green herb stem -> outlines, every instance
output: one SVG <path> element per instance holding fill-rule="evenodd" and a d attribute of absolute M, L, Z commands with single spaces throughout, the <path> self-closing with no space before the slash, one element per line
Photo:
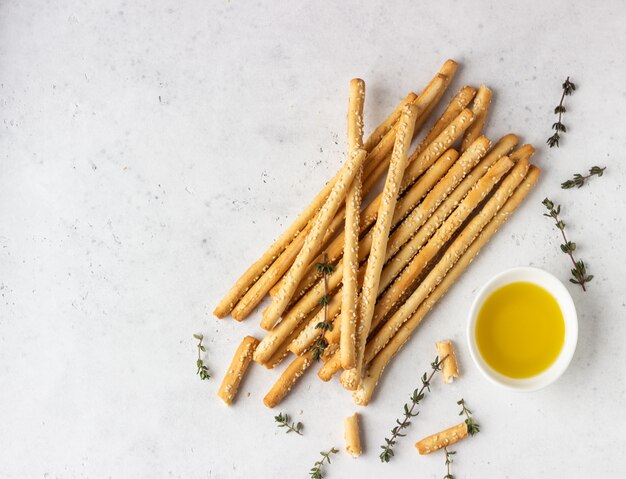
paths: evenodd
<path fill-rule="evenodd" d="M 559 217 L 561 206 L 555 204 L 546 197 L 542 203 L 549 211 L 543 215 L 554 219 L 556 228 L 560 230 L 564 243 L 560 245 L 561 251 L 569 256 L 574 266 L 571 270 L 572 278 L 569 279 L 571 283 L 580 285 L 584 291 L 586 291 L 585 284 L 591 281 L 594 276 L 587 274 L 586 267 L 582 260 L 576 260 L 573 253 L 576 249 L 576 243 L 568 240 L 565 233 L 565 224 Z"/>
<path fill-rule="evenodd" d="M 585 184 L 587 180 L 593 176 L 597 176 L 599 177 L 603 176 L 606 167 L 593 166 L 593 167 L 589 169 L 589 174 L 584 176 L 578 173 L 574 174 L 572 179 L 561 183 L 561 189 L 570 189 L 575 187 L 580 188 Z"/>
<path fill-rule="evenodd" d="M 311 479 L 324 479 L 325 475 L 323 468 L 324 463 L 327 462 L 330 466 L 331 462 L 331 454 L 335 454 L 339 452 L 336 448 L 332 447 L 328 452 L 322 451 L 321 450 L 320 454 L 323 458 L 315 462 L 309 473 Z"/>
<path fill-rule="evenodd" d="M 410 426 L 411 422 L 411 418 L 416 417 L 420 411 L 415 412 L 415 408 L 418 406 L 425 396 L 426 391 L 430 391 L 430 384 L 433 377 L 437 372 L 441 370 L 441 364 L 446 360 L 448 356 L 444 356 L 440 361 L 437 356 L 431 366 L 432 370 L 430 374 L 424 373 L 421 378 L 422 384 L 421 388 L 415 389 L 413 393 L 410 397 L 410 407 L 408 402 L 404 404 L 403 419 L 396 419 L 396 426 L 391 431 L 391 438 L 385 438 L 385 444 L 380 447 L 384 450 L 379 455 L 381 462 L 389 462 L 394 455 L 393 449 L 397 442 L 398 438 L 407 435 L 402 432 Z"/>

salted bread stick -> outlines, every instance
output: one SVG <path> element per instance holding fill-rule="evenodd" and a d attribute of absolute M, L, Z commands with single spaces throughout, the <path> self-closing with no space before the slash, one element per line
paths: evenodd
<path fill-rule="evenodd" d="M 300 355 L 310 348 L 320 335 L 320 330 L 316 327 L 320 322 L 324 321 L 324 310 L 322 307 L 310 320 L 306 322 L 304 327 L 301 332 L 288 346 L 288 350 L 295 354 Z M 334 330 L 343 327 L 340 318 L 341 315 L 337 316 L 341 309 L 342 297 L 342 293 L 336 293 L 330 300 L 327 306 L 328 310 L 327 317 L 328 322 L 332 324 Z"/>
<path fill-rule="evenodd" d="M 319 306 L 319 300 L 324 294 L 324 284 L 321 280 L 318 284 L 306 294 L 284 314 L 282 320 L 270 330 L 267 333 L 262 339 L 254 354 L 254 360 L 262 364 L 268 361 L 271 356 L 279 349 L 281 345 L 287 338 L 307 317 L 310 311 Z M 328 291 L 334 291 L 341 281 L 342 273 L 337 274 L 337 268 L 327 277 Z"/>
<path fill-rule="evenodd" d="M 458 155 L 455 150 L 447 150 L 437 161 L 411 188 L 397 203 L 392 222 L 392 228 L 398 226 L 397 232 L 405 228 L 406 219 L 402 220 L 405 215 L 446 172 L 454 162 Z M 313 318 L 307 325 L 297 339 L 293 341 L 289 348 L 294 354 L 299 354 L 308 349 L 317 338 L 317 331 L 314 326 L 322 319 Z M 359 241 L 358 261 L 363 261 L 368 257 L 371 246 L 372 232 L 371 230 Z M 334 317 L 341 309 L 342 288 L 339 288 L 335 294 L 331 296 L 329 307 L 329 316 Z M 332 276 L 341 274 L 344 269 L 342 260 L 335 266 L 335 271 L 331 274 L 329 283 L 333 289 L 339 279 Z M 364 272 L 363 265 L 357 272 L 357 276 L 362 279 Z M 387 257 L 389 257 L 389 249 L 388 245 Z M 300 303 L 295 307 L 300 307 Z"/>
<path fill-rule="evenodd" d="M 257 339 L 251 336 L 246 336 L 241 343 L 235 353 L 230 365 L 217 393 L 220 398 L 229 406 L 232 402 L 237 393 L 238 388 L 243 377 L 252 359 L 253 352 L 259 342 Z"/>
<path fill-rule="evenodd" d="M 496 214 L 526 175 L 529 165 L 527 160 L 521 160 L 511 170 L 510 174 L 506 176 L 490 198 L 467 224 L 445 252 L 443 256 L 417 288 L 368 343 L 366 350 L 366 364 L 380 351 L 391 338 L 402 324 L 408 319 L 432 290 L 445 275 L 484 227 Z M 487 194 L 491 189 L 493 185 L 491 176 L 488 172 L 455 211 L 407 268 L 423 270 L 429 259 L 422 256 L 428 256 L 432 246 L 439 249 L 450 239 L 446 231 L 455 231 L 458 227 L 456 221 L 462 218 L 461 224 L 466 219 L 474 208 L 471 200 L 465 201 L 480 193 L 481 189 Z M 404 271 L 399 278 L 398 283 L 406 284 L 405 291 L 416 280 L 408 277 L 405 282 Z M 491 168 L 497 170 L 499 163 L 511 163 L 508 157 L 504 157 Z M 493 179 L 497 182 L 502 175 L 497 175 Z M 443 238 L 445 242 L 439 243 Z"/>
<path fill-rule="evenodd" d="M 368 159 L 364 168 L 364 190 L 371 187 L 382 174 L 385 168 L 377 168 L 376 163 L 384 158 L 391 150 L 395 136 L 394 126 L 398 123 L 402 110 L 409 104 L 418 105 L 420 122 L 425 121 L 449 84 L 457 69 L 456 63 L 448 59 L 440 71 L 419 96 L 409 93 L 386 119 L 379 125 L 365 142 L 363 146 L 367 152 L 372 154 Z M 318 194 L 304 211 L 298 217 L 294 222 L 246 272 L 240 277 L 214 310 L 214 314 L 220 318 L 224 317 L 235 308 L 238 302 L 271 265 L 271 264 L 313 218 L 326 200 L 331 191 L 338 173 Z M 264 296 L 281 276 L 277 276 L 270 282 L 263 283 L 267 291 L 259 296 Z M 259 303 L 259 298 L 254 305 L 248 308 L 247 312 L 239 315 L 245 317 Z M 377 174 L 377 177 L 369 177 L 372 172 Z"/>
<path fill-rule="evenodd" d="M 405 243 L 397 254 L 385 264 L 381 277 L 380 291 L 389 286 L 431 236 L 441 225 L 476 183 L 489 169 L 495 162 L 512 150 L 518 141 L 516 135 L 510 134 L 501 138 L 497 143 L 478 164 L 456 187 L 430 216 L 409 241 Z M 383 301 L 378 304 L 375 310 L 372 327 L 376 327 L 388 312 L 391 306 Z M 474 143 L 463 155 L 471 155 L 475 147 L 479 147 L 482 143 L 482 137 L 474 141 Z M 512 160 L 514 154 L 510 154 Z"/>
<path fill-rule="evenodd" d="M 408 214 L 423 197 L 432 186 L 428 182 L 434 172 L 415 189 L 417 178 L 421 178 L 437 160 L 444 156 L 446 162 L 458 153 L 453 150 L 446 150 L 446 146 L 450 145 L 460 137 L 472 120 L 472 113 L 468 110 L 464 110 L 424 149 L 421 155 L 417 155 L 405 170 L 401 191 L 406 192 L 399 201 L 394 214 L 394 223 L 392 227 L 396 226 L 398 221 Z M 361 234 L 376 221 L 382 196 L 382 192 L 361 212 Z M 343 253 L 344 234 L 340 233 L 334 241 L 329 245 L 327 250 L 329 261 L 333 262 L 341 258 Z M 309 266 L 308 271 L 296 296 L 304 294 L 319 277 L 315 264 L 319 259 Z M 369 191 L 370 187 L 364 187 L 364 192 Z"/>
<path fill-rule="evenodd" d="M 472 111 L 475 115 L 476 118 L 474 122 L 466 131 L 463 138 L 461 146 L 461 151 L 463 151 L 479 136 L 486 122 L 488 112 L 492 97 L 492 93 L 490 89 L 483 85 L 481 85 L 474 99 L 474 102 L 472 106 Z"/>
<path fill-rule="evenodd" d="M 438 207 L 457 186 L 485 154 L 490 145 L 489 139 L 481 137 L 468 149 L 448 171 L 444 177 L 437 183 L 424 199 L 402 222 L 389 238 L 386 256 L 386 260 L 390 259 L 415 233 L 419 229 Z M 379 284 L 379 290 L 385 288 L 388 284 Z"/>
<path fill-rule="evenodd" d="M 409 319 L 404 323 L 391 340 L 375 357 L 371 362 L 359 389 L 353 393 L 353 398 L 356 404 L 363 405 L 369 404 L 379 380 L 385 368 L 410 337 L 426 315 L 456 280 L 467 268 L 500 227 L 519 206 L 537 182 L 540 172 L 535 166 L 531 166 L 524 180 L 493 219 L 486 226 L 448 273 Z M 333 374 L 327 370 L 324 376 L 325 381 L 330 380 Z"/>
<path fill-rule="evenodd" d="M 364 187 L 375 181 L 374 172 L 381 175 L 387 170 L 381 169 L 377 164 L 384 163 L 388 163 L 390 160 L 389 154 L 392 150 L 395 144 L 395 138 L 398 130 L 402 122 L 400 118 L 391 131 L 389 131 L 370 153 L 372 159 L 367 161 L 364 167 L 363 181 Z M 432 110 L 449 84 L 449 79 L 442 74 L 438 73 L 410 105 L 414 106 L 417 110 L 416 117 L 416 121 L 424 122 L 429 116 Z M 420 130 L 414 126 L 413 135 Z"/>
<path fill-rule="evenodd" d="M 268 268 L 276 258 L 301 231 L 307 224 L 310 219 L 321 206 L 332 189 L 334 182 L 334 178 L 321 190 L 311 203 L 296 219 L 289 228 L 282 233 L 279 237 L 261 257 L 246 270 L 215 308 L 213 314 L 219 318 L 223 318 L 234 309 L 237 303 L 249 289 Z"/>
<path fill-rule="evenodd" d="M 432 143 L 439 134 L 465 109 L 474 98 L 476 94 L 476 90 L 469 86 L 463 86 L 451 100 L 444 111 L 417 147 L 413 154 L 411 155 L 416 157 L 423 151 L 425 147 Z"/>
<path fill-rule="evenodd" d="M 339 351 L 336 351 L 322 366 L 318 371 L 318 377 L 327 383 L 341 367 L 341 360 Z"/>
<path fill-rule="evenodd" d="M 403 108 L 407 105 L 413 103 L 417 98 L 419 96 L 411 91 L 395 108 L 389 116 L 372 132 L 363 145 L 362 148 L 369 152 L 373 149 L 394 126 L 400 118 Z"/>
<path fill-rule="evenodd" d="M 307 325 L 307 320 L 316 315 L 321 308 L 318 307 L 310 313 L 306 320 L 295 328 L 278 347 L 274 353 L 263 364 L 266 368 L 271 369 L 280 363 L 290 353 L 289 347 L 294 340 L 300 335 Z"/>
<path fill-rule="evenodd" d="M 442 341 L 437 341 L 435 344 L 437 350 L 438 358 L 446 358 L 442 365 L 442 374 L 444 385 L 453 382 L 454 378 L 459 378 L 460 376 L 454 348 L 453 344 L 451 340 L 444 340 Z"/>
<path fill-rule="evenodd" d="M 425 111 L 425 115 L 421 115 L 416 120 L 415 129 L 416 131 L 420 130 L 427 118 L 438 103 L 443 95 L 443 94 L 453 79 L 459 65 L 453 59 L 448 59 L 442 66 L 439 71 L 436 78 L 441 77 L 443 80 L 443 85 L 438 89 L 440 90 L 434 92 L 433 98 L 429 105 Z"/>
<path fill-rule="evenodd" d="M 269 408 L 272 408 L 279 404 L 290 391 L 297 381 L 305 372 L 312 363 L 311 355 L 313 353 L 309 352 L 302 356 L 298 356 L 292 361 L 266 395 L 263 400 L 264 404 Z"/>
<path fill-rule="evenodd" d="M 361 368 L 365 344 L 369 330 L 374 308 L 380 275 L 383 265 L 391 223 L 404 173 L 407 165 L 408 151 L 413 134 L 417 111 L 415 107 L 408 107 L 403 113 L 398 131 L 387 177 L 382 195 L 381 203 L 373 233 L 372 244 L 359 303 L 359 311 L 358 328 L 356 344 L 357 355 L 356 366 L 348 371 L 352 371 L 351 376 L 346 376 L 342 384 L 348 389 L 356 389 L 360 380 Z"/>
<path fill-rule="evenodd" d="M 512 150 L 518 142 L 517 136 L 509 134 L 501 138 L 496 144 L 471 172 L 462 181 L 436 210 L 410 241 L 404 245 L 396 255 L 384 266 L 379 287 L 379 294 L 393 281 L 432 235 L 441 225 L 479 179 L 483 177 L 494 163 Z M 376 306 L 371 328 L 374 331 L 389 311 L 385 305 L 380 303 Z M 519 156 L 518 160 L 530 152 L 526 145 L 511 154 L 511 158 Z M 338 369 L 333 372 L 330 368 L 334 363 L 325 368 L 325 375 L 332 376 Z M 484 140 L 478 139 L 474 142 L 476 147 L 485 146 Z M 474 147 L 464 153 L 467 159 L 473 156 Z M 485 153 L 476 152 L 479 156 Z M 523 152 L 522 156 L 516 153 Z"/>
<path fill-rule="evenodd" d="M 361 206 L 361 171 L 355 178 L 347 193 L 346 202 L 346 219 L 344 233 L 344 244 L 342 292 L 342 301 L 340 321 L 342 334 L 340 338 L 340 347 L 343 367 L 353 367 L 355 359 L 354 347 L 357 316 L 357 305 L 358 289 L 357 280 L 359 265 L 358 255 L 359 247 L 359 218 Z M 348 114 L 348 155 L 354 154 L 362 144 L 363 112 L 365 85 L 362 80 L 352 80 L 350 87 L 350 94 Z"/>
<path fill-rule="evenodd" d="M 351 457 L 355 458 L 359 457 L 362 453 L 359 424 L 359 417 L 358 413 L 355 413 L 351 416 L 349 416 L 344 419 L 344 436 L 346 444 L 346 451 Z"/>
<path fill-rule="evenodd" d="M 409 157 L 409 166 L 403 180 L 402 191 L 410 187 L 411 182 L 423 171 L 430 166 L 430 161 L 463 134 L 473 121 L 473 112 L 464 109 L 474 97 L 476 92 L 473 88 L 465 86 L 461 89 L 450 102 L 443 113 L 416 149 Z M 376 221 L 381 195 L 378 195 L 363 211 L 361 217 L 361 234 Z M 344 238 L 342 232 L 330 245 L 327 250 L 329 261 L 334 262 L 340 258 L 343 253 Z M 387 166 L 387 162 L 379 162 L 369 178 L 365 180 L 364 189 L 368 191 L 373 187 L 372 183 L 378 180 Z M 303 290 L 308 289 L 318 277 L 314 264 L 320 260 L 316 259 L 310 267 L 307 276 L 303 281 Z M 277 285 L 270 290 L 270 294 L 274 296 L 278 290 Z M 429 151 L 422 155 L 426 147 L 430 147 Z"/>
<path fill-rule="evenodd" d="M 236 305 L 250 287 L 258 280 L 271 264 L 291 242 L 306 226 L 327 199 L 339 174 L 326 184 L 307 207 L 255 263 L 250 266 L 227 293 L 214 310 L 214 314 L 219 318 L 225 317 Z M 363 148 L 369 153 L 393 127 L 400 117 L 401 111 L 406 105 L 411 104 L 419 97 L 415 94 L 409 93 L 394 110 L 374 131 L 364 143 Z"/>
<path fill-rule="evenodd" d="M 415 445 L 420 455 L 429 454 L 438 450 L 456 443 L 468 436 L 468 430 L 466 422 L 462 422 L 462 423 L 427 437 L 417 442 Z"/>
<path fill-rule="evenodd" d="M 378 300 L 375 314 L 377 321 L 391 311 L 413 284 L 424 269 L 432 261 L 463 223 L 491 191 L 500 180 L 514 165 L 507 157 L 503 157 L 494 164 L 488 171 L 474 186 L 446 220 L 438 228 L 429 240 L 409 262 L 399 275 Z"/>
<path fill-rule="evenodd" d="M 359 150 L 356 154 L 349 156 L 326 202 L 321 208 L 305 241 L 300 252 L 286 275 L 286 279 L 281 290 L 277 293 L 269 307 L 263 312 L 262 327 L 272 327 L 278 320 L 287 307 L 310 262 L 317 256 L 323 237 L 345 198 L 347 190 L 362 166 L 367 154 L 366 150 Z"/>
<path fill-rule="evenodd" d="M 280 333 L 271 330 L 261 342 L 255 353 L 255 361 L 264 363 L 280 345 L 285 338 L 304 318 L 311 307 L 311 299 L 307 294 L 298 302 L 307 304 L 309 308 L 305 311 L 299 308 L 297 303 L 293 308 L 292 321 L 286 322 L 284 317 L 280 324 L 283 326 Z M 418 157 L 420 168 L 415 170 L 422 172 L 427 169 L 452 142 L 464 131 L 468 122 L 467 116 L 474 115 L 468 110 L 463 112 L 457 120 L 461 124 L 460 128 L 452 124 L 435 139 L 434 143 L 439 144 L 430 146 L 423 154 Z M 431 100 L 429 95 L 425 93 L 428 88 L 417 99 L 416 106 L 418 111 L 426 110 Z M 364 172 L 363 196 L 375 185 L 369 181 L 374 180 L 375 172 L 368 176 Z M 437 89 L 437 77 L 430 83 L 436 85 L 432 88 Z M 443 89 L 447 84 L 443 82 Z M 257 283 L 262 283 L 262 278 Z M 384 170 L 380 170 L 381 176 Z M 323 294 L 318 291 L 317 294 Z M 256 288 L 257 284 L 252 288 Z"/>
<path fill-rule="evenodd" d="M 420 143 L 419 154 L 413 153 L 409 158 L 410 166 L 405 173 L 406 177 L 401 185 L 403 192 L 458 138 L 460 138 L 473 119 L 473 115 L 470 110 L 458 110 L 456 103 L 451 103 L 426 138 Z M 388 168 L 390 158 L 389 154 L 395 138 L 395 126 L 380 143 L 376 150 L 371 152 L 364 167 L 362 191 L 364 196 L 373 188 Z M 449 81 L 439 73 L 417 98 L 414 103 L 418 109 L 418 118 L 426 119 L 431 110 L 445 90 Z M 380 199 L 379 194 L 361 214 L 361 234 L 375 222 Z M 340 234 L 327 249 L 328 261 L 333 262 L 340 258 L 343 251 L 344 236 Z M 307 279 L 303 281 L 307 289 L 314 282 L 309 278 L 317 279 L 314 265 L 321 260 L 317 257 L 308 268 Z M 274 297 L 285 279 L 281 279 L 279 283 L 270 289 L 270 295 Z M 450 119 L 442 124 L 441 119 L 445 117 Z M 381 160 L 382 156 L 379 152 L 383 152 L 387 156 Z M 428 147 L 428 151 L 421 154 Z M 460 99 L 459 104 L 465 101 Z M 455 115 L 451 116 L 452 111 Z"/>

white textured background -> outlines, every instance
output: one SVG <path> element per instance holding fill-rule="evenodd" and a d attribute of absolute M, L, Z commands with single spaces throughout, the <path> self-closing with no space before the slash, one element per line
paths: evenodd
<path fill-rule="evenodd" d="M 362 412 L 366 455 L 355 462 L 342 453 L 328 470 L 328 478 L 443 477 L 443 455 L 417 456 L 413 442 L 455 422 L 458 397 L 465 397 L 483 428 L 481 435 L 458 445 L 454 471 L 463 478 L 625 477 L 625 403 L 624 202 L 625 144 L 623 114 L 626 109 L 624 3 L 617 1 L 594 2 L 591 8 L 568 1 L 420 2 L 301 2 L 187 1 L 3 1 L 0 11 L 0 478 L 145 478 L 305 477 L 320 450 L 343 445 L 342 418 L 356 409 L 337 383 L 323 384 L 311 373 L 278 409 L 305 423 L 305 437 L 283 434 L 260 401 L 279 372 L 253 367 L 233 408 L 224 407 L 214 393 L 242 335 L 260 333 L 255 316 L 243 323 L 216 320 L 209 312 L 240 273 L 257 257 L 337 169 L 343 158 L 348 80 L 358 75 L 367 81 L 367 126 L 375 125 L 408 90 L 419 90 L 448 56 L 463 64 L 450 92 L 465 84 L 487 83 L 495 92 L 488 133 L 493 139 L 512 130 L 537 147 L 536 163 L 545 171 L 539 187 L 431 315 L 386 373 L 373 404 Z M 568 279 L 569 260 L 558 251 L 558 235 L 539 202 L 547 195 L 562 204 L 568 231 L 595 277 L 586 294 L 568 283 L 580 315 L 580 342 L 570 369 L 558 383 L 532 395 L 508 392 L 486 383 L 471 363 L 464 339 L 465 318 L 475 290 L 492 275 L 514 265 L 536 265 Z M 464 378 L 448 388 L 437 383 L 392 463 L 383 466 L 378 459 L 379 447 L 417 379 L 434 356 L 433 341 L 444 337 L 456 339 Z M 559 150 L 545 148 L 563 80 L 569 74 L 578 86 L 563 121 L 570 127 Z M 559 189 L 561 181 L 596 164 L 609 166 L 605 176 L 574 192 Z M 194 331 L 206 334 L 211 381 L 201 382 L 195 374 Z"/>

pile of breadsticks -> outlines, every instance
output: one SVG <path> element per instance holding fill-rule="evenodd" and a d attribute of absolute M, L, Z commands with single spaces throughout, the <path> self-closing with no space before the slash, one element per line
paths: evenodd
<path fill-rule="evenodd" d="M 517 208 L 538 179 L 539 169 L 528 162 L 535 149 L 528 144 L 517 148 L 518 136 L 509 133 L 494 144 L 482 134 L 491 101 L 491 92 L 486 86 L 461 88 L 411 153 L 410 148 L 456 73 L 457 64 L 449 59 L 420 94 L 409 93 L 386 119 L 364 140 L 363 129 L 364 82 L 358 78 L 350 81 L 347 158 L 342 167 L 275 243 L 245 272 L 213 311 L 220 319 L 229 313 L 237 320 L 244 320 L 269 293 L 272 301 L 262 314 L 261 327 L 268 331 L 260 341 L 248 335 L 242 342 L 220 389 L 220 397 L 229 404 L 251 359 L 271 369 L 291 354 L 292 360 L 263 401 L 269 408 L 278 404 L 304 372 L 314 364 L 312 348 L 323 334 L 326 346 L 317 376 L 327 382 L 339 371 L 341 384 L 352 393 L 355 403 L 367 406 L 384 369 L 427 314 L 507 218 Z M 362 201 L 381 179 L 385 177 L 382 192 L 363 206 Z M 330 329 L 317 326 L 324 320 L 332 325 Z M 318 268 L 320 261 L 332 268 Z"/>

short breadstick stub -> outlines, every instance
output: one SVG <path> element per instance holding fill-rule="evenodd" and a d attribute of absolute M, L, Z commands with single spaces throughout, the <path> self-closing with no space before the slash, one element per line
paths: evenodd
<path fill-rule="evenodd" d="M 312 363 L 311 352 L 309 352 L 304 355 L 296 357 L 288 366 L 274 385 L 264 398 L 263 401 L 268 408 L 272 408 L 279 404 L 290 391 L 297 381 L 306 371 Z"/>
<path fill-rule="evenodd" d="M 429 454 L 438 450 L 456 443 L 468 436 L 468 430 L 466 422 L 462 422 L 462 423 L 427 437 L 417 442 L 415 445 L 420 455 Z"/>
<path fill-rule="evenodd" d="M 442 340 L 435 343 L 439 358 L 447 358 L 443 361 L 442 368 L 442 374 L 444 385 L 453 382 L 454 378 L 459 378 L 460 376 L 454 348 L 453 344 L 451 340 Z"/>
<path fill-rule="evenodd" d="M 360 437 L 359 418 L 358 413 L 355 413 L 351 416 L 349 416 L 344 419 L 344 436 L 346 444 L 346 452 L 354 458 L 359 457 L 362 453 L 362 449 Z"/>
<path fill-rule="evenodd" d="M 218 391 L 218 396 L 228 405 L 232 404 L 241 381 L 252 359 L 254 351 L 259 343 L 257 339 L 251 336 L 246 336 L 237 349 L 230 365 Z"/>

